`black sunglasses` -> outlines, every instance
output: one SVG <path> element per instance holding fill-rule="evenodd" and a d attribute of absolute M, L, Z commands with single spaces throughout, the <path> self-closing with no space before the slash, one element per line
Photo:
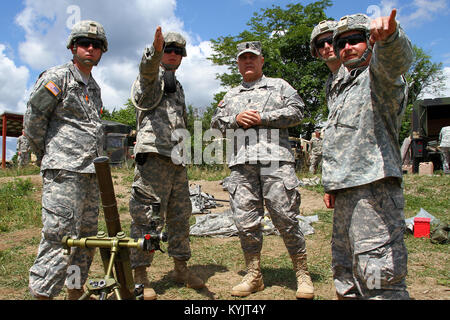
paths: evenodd
<path fill-rule="evenodd" d="M 366 40 L 367 40 L 365 36 L 361 34 L 354 34 L 349 36 L 340 38 L 337 40 L 336 45 L 338 50 L 342 50 L 346 45 L 347 43 L 351 45 L 355 45 L 359 43 L 366 42 Z"/>
<path fill-rule="evenodd" d="M 319 49 L 324 48 L 325 44 L 325 43 L 329 43 L 327 44 L 332 45 L 333 40 L 332 37 L 326 37 L 328 38 L 324 38 L 316 41 L 316 47 Z"/>
<path fill-rule="evenodd" d="M 165 47 L 164 49 L 164 53 L 168 53 L 169 54 L 173 52 L 177 55 L 182 55 L 183 53 L 183 49 L 179 47 L 171 46 L 169 47 Z"/>
<path fill-rule="evenodd" d="M 87 38 L 80 38 L 76 40 L 76 44 L 79 46 L 86 48 L 88 48 L 92 45 L 93 48 L 96 49 L 101 49 L 103 46 L 103 42 L 99 40 L 95 39 Z"/>

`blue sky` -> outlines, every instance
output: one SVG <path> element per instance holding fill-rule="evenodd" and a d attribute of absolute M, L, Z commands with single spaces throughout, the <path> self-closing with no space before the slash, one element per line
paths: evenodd
<path fill-rule="evenodd" d="M 0 26 L 2 31 L 0 38 L 0 114 L 6 111 L 24 113 L 31 88 L 40 72 L 52 66 L 62 64 L 72 58 L 65 46 L 70 31 L 69 26 L 77 19 L 91 19 L 99 21 L 104 25 L 110 44 L 110 49 L 103 57 L 98 67 L 94 68 L 93 75 L 101 87 L 104 104 L 108 109 L 119 108 L 127 101 L 131 85 L 137 73 L 138 64 L 144 47 L 152 41 L 155 28 L 160 24 L 164 30 L 174 30 L 183 34 L 187 40 L 188 57 L 184 59 L 177 75 L 185 90 L 187 103 L 202 108 L 210 104 L 215 93 L 223 90 L 214 75 L 225 71 L 224 67 L 214 66 L 206 58 L 212 54 L 210 40 L 221 36 L 236 35 L 248 28 L 247 23 L 256 11 L 276 5 L 283 8 L 294 1 L 244 0 L 215 1 L 211 0 L 132 0 L 126 2 L 115 0 L 17 0 L 0 2 Z M 450 96 L 450 42 L 448 38 L 450 7 L 449 0 L 367 0 L 360 1 L 338 0 L 326 11 L 327 15 L 337 20 L 344 15 L 354 13 L 364 13 L 372 17 L 388 14 L 393 7 L 398 9 L 397 18 L 412 41 L 430 55 L 433 62 L 442 62 L 444 73 L 447 77 L 447 89 L 441 96 Z M 7 159 L 11 158 L 15 153 L 16 138 L 7 138 Z M 301 1 L 305 5 L 313 1 Z"/>

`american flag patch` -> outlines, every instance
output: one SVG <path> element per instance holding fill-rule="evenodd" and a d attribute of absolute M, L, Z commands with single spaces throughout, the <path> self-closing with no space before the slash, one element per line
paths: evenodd
<path fill-rule="evenodd" d="M 61 91 L 60 89 L 54 82 L 50 81 L 44 86 L 55 96 L 57 96 Z"/>

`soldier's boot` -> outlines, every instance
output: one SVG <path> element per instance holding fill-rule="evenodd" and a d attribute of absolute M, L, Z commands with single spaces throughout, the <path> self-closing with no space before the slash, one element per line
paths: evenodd
<path fill-rule="evenodd" d="M 144 286 L 144 300 L 153 300 L 157 299 L 157 295 L 153 288 L 150 287 L 150 282 L 147 275 L 147 270 L 145 266 L 139 266 L 141 267 L 136 267 L 134 270 L 134 280 L 135 284 L 143 284 Z"/>
<path fill-rule="evenodd" d="M 314 287 L 307 268 L 307 258 L 306 253 L 303 254 L 299 254 L 291 255 L 291 259 L 293 263 L 295 274 L 296 272 L 297 283 L 296 299 L 314 299 Z"/>
<path fill-rule="evenodd" d="M 67 289 L 67 300 L 78 300 L 82 297 L 84 293 L 84 289 Z"/>
<path fill-rule="evenodd" d="M 53 298 L 45 296 L 39 295 L 35 295 L 37 296 L 34 296 L 36 300 L 53 300 Z"/>
<path fill-rule="evenodd" d="M 180 260 L 174 258 L 174 278 L 175 282 L 180 283 L 186 285 L 186 287 L 194 289 L 200 289 L 205 287 L 205 285 L 204 281 L 188 269 L 186 261 Z"/>
<path fill-rule="evenodd" d="M 231 295 L 234 296 L 244 297 L 256 292 L 264 290 L 264 285 L 262 275 L 260 268 L 260 254 L 245 254 L 244 252 L 244 256 L 247 269 L 247 274 L 245 275 L 240 283 L 232 288 Z"/>

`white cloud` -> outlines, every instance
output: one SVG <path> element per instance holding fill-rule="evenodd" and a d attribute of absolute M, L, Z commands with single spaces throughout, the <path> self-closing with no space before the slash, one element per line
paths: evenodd
<path fill-rule="evenodd" d="M 29 70 L 24 66 L 16 66 L 15 62 L 6 56 L 4 52 L 6 48 L 5 44 L 0 44 L 0 114 L 6 111 L 13 112 L 25 112 L 25 105 L 24 98 L 27 93 L 27 83 L 29 76 Z"/>
<path fill-rule="evenodd" d="M 435 16 L 443 13 L 444 12 L 448 12 L 449 7 L 448 6 L 447 0 L 415 0 L 403 6 L 399 2 L 398 0 L 382 0 L 380 4 L 381 6 L 381 15 L 389 15 L 391 10 L 394 8 L 398 8 L 397 18 L 404 28 L 413 27 L 418 27 L 429 21 L 433 20 Z"/>
<path fill-rule="evenodd" d="M 211 61 L 206 58 L 212 54 L 211 42 L 205 41 L 196 46 L 190 45 L 187 46 L 187 57 L 183 59 L 182 63 L 177 73 L 177 77 L 183 86 L 186 97 L 186 103 L 192 105 L 197 108 L 204 108 L 209 106 L 212 100 L 214 94 L 222 90 L 219 82 L 216 78 L 216 73 L 222 73 L 226 71 L 226 67 L 218 66 L 214 66 Z"/>
<path fill-rule="evenodd" d="M 219 81 L 215 79 L 215 74 L 221 69 L 206 59 L 211 53 L 211 47 L 209 42 L 205 42 L 196 35 L 191 35 L 184 30 L 184 22 L 175 16 L 176 0 L 140 0 L 128 1 L 125 6 L 123 2 L 107 0 L 79 0 L 73 6 L 73 1 L 67 0 L 54 1 L 46 0 L 25 0 L 25 8 L 16 18 L 16 23 L 25 30 L 25 40 L 19 46 L 19 54 L 22 60 L 33 69 L 40 72 L 52 66 L 62 64 L 71 59 L 70 52 L 66 48 L 66 42 L 70 31 L 67 25 L 72 25 L 78 15 L 83 20 L 91 19 L 99 22 L 104 26 L 109 44 L 109 50 L 103 56 L 101 61 L 97 67 L 93 69 L 93 74 L 102 89 L 102 96 L 105 107 L 110 108 L 120 108 L 125 104 L 130 95 L 130 88 L 137 75 L 139 62 L 145 46 L 152 42 L 156 26 L 161 25 L 163 30 L 171 30 L 179 32 L 185 36 L 188 44 L 188 56 L 183 61 L 177 75 L 184 88 L 188 105 L 192 104 L 196 107 L 203 107 L 209 105 L 212 101 L 214 93 L 220 91 Z"/>

